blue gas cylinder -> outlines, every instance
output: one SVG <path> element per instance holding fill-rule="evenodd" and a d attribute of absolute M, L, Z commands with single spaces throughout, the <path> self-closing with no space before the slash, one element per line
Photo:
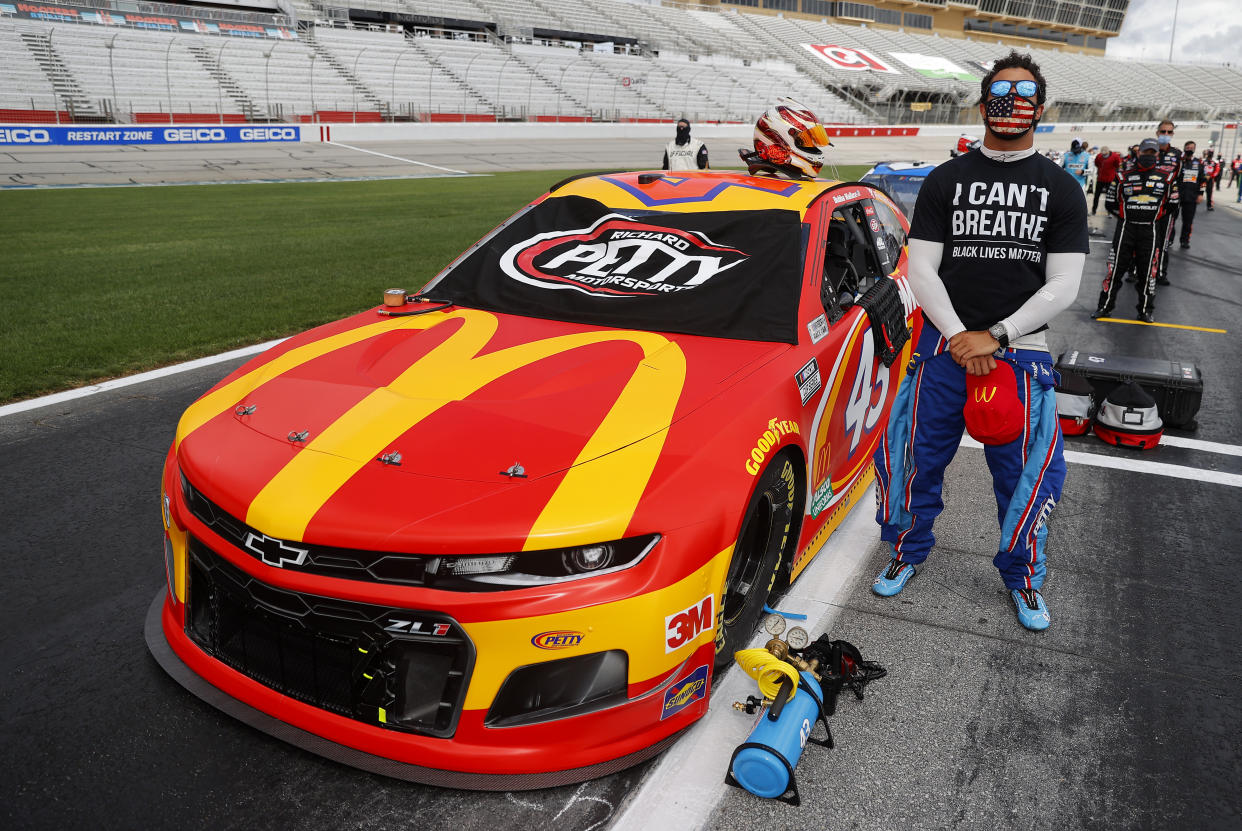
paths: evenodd
<path fill-rule="evenodd" d="M 820 685 L 809 672 L 801 672 L 802 685 L 797 694 L 786 702 L 775 720 L 770 718 L 769 706 L 763 708 L 745 744 L 735 754 L 731 769 L 734 777 L 743 788 L 760 797 L 775 798 L 785 793 L 790 784 L 790 775 L 798 762 L 820 712 L 820 703 L 823 697 Z M 788 762 L 788 768 L 779 760 L 778 753 Z"/>

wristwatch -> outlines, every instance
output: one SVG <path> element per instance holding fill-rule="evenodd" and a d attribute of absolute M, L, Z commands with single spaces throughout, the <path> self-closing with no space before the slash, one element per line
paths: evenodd
<path fill-rule="evenodd" d="M 1002 349 L 1008 347 L 1009 342 L 1009 338 L 1006 327 L 1001 323 L 998 322 L 988 329 L 988 333 L 996 339 Z"/>

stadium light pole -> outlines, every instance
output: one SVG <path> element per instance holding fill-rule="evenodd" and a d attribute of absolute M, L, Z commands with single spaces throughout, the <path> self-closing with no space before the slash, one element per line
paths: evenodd
<path fill-rule="evenodd" d="M 170 123 L 172 123 L 172 115 L 173 109 L 171 91 L 171 85 L 169 65 L 170 61 L 170 54 L 174 41 L 171 36 L 166 49 L 165 63 L 166 87 L 168 102 L 168 111 L 170 118 Z"/>
<path fill-rule="evenodd" d="M 264 68 L 265 104 L 265 109 L 270 120 L 271 115 L 269 75 L 270 60 L 275 49 L 279 45 L 279 41 L 275 41 L 269 50 L 262 52 L 265 60 Z"/>
<path fill-rule="evenodd" d="M 1168 61 L 1172 64 L 1177 21 L 1180 8 L 1180 0 L 1176 0 L 1175 5 L 1175 11 L 1170 39 L 1169 54 Z"/>
<path fill-rule="evenodd" d="M 222 77 L 218 81 L 218 109 L 219 123 L 223 124 L 223 82 Z M 226 38 L 218 51 L 217 58 L 217 65 L 223 77 L 222 55 L 229 42 Z"/>
<path fill-rule="evenodd" d="M 508 54 L 498 74 L 497 82 L 496 107 L 500 107 L 501 95 L 501 89 L 503 77 L 503 73 L 509 62 L 514 57 Z"/>
<path fill-rule="evenodd" d="M 354 81 L 351 85 L 353 92 L 353 118 L 356 124 L 357 114 L 357 107 L 356 103 L 357 93 L 357 85 L 358 80 L 357 69 L 360 58 L 370 47 L 363 47 L 355 57 L 353 69 Z"/>
<path fill-rule="evenodd" d="M 113 35 L 107 44 L 109 64 L 109 71 L 111 83 L 114 118 L 115 121 L 115 110 L 117 106 L 117 97 L 113 59 L 116 38 L 119 36 L 119 32 Z"/>
<path fill-rule="evenodd" d="M 314 72 L 316 53 L 312 52 L 309 54 L 310 66 L 310 77 L 309 79 L 311 112 L 312 120 L 317 120 L 317 111 L 314 94 Z"/>

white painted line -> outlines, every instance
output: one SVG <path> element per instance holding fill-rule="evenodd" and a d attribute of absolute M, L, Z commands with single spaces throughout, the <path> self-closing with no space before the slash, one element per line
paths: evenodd
<path fill-rule="evenodd" d="M 1235 487 L 1242 487 L 1242 475 L 1142 460 L 1100 455 L 1068 450 L 1064 454 L 1067 462 L 1093 466 L 1124 470 L 1146 474 L 1158 475 L 1189 480 Z"/>
<path fill-rule="evenodd" d="M 417 173 L 406 175 L 294 178 L 159 182 L 137 183 L 133 182 L 119 183 L 32 184 L 0 184 L 0 190 L 9 191 L 16 191 L 52 189 L 93 189 L 235 185 L 254 185 L 304 183 L 321 183 L 420 180 L 435 178 L 484 177 L 494 175 L 487 173 L 462 173 L 453 171 L 446 173 Z"/>
<path fill-rule="evenodd" d="M 1242 475 L 1152 461 L 1137 458 L 1133 459 L 1071 450 L 1066 449 L 1063 454 L 1067 462 L 1092 466 L 1109 468 L 1237 487 L 1242 487 Z M 969 436 L 963 436 L 960 446 L 975 449 L 982 449 L 983 445 Z M 1214 445 L 1218 448 L 1230 448 L 1226 450 L 1215 450 L 1210 452 L 1223 452 L 1234 454 L 1239 449 L 1228 445 Z M 1206 445 L 1213 443 L 1201 442 Z"/>
<path fill-rule="evenodd" d="M 194 369 L 260 353 L 286 339 L 278 339 L 227 352 L 153 370 L 59 393 L 0 406 L 0 417 L 6 416 L 103 392 L 143 383 Z"/>
<path fill-rule="evenodd" d="M 1237 456 L 1242 456 L 1242 446 L 1224 444 L 1174 436 L 1164 435 L 1161 439 L 1161 444 L 1213 453 Z"/>
<path fill-rule="evenodd" d="M 457 170 L 432 164 L 386 154 L 377 151 L 369 150 L 338 142 L 328 141 L 324 143 L 349 149 L 393 160 L 441 170 L 456 174 L 469 175 L 466 171 Z"/>
<path fill-rule="evenodd" d="M 734 666 L 714 688 L 708 712 L 671 748 L 665 752 L 638 789 L 630 795 L 623 811 L 611 827 L 612 831 L 649 831 L 660 828 L 676 828 L 688 831 L 700 830 L 729 787 L 724 782 L 727 765 L 734 749 L 745 740 L 754 723 L 754 717 L 734 710 L 731 704 L 756 693 L 755 681 Z M 873 546 L 879 540 L 879 529 L 870 506 L 874 504 L 874 485 L 861 496 L 842 525 L 830 536 L 810 566 L 803 572 L 779 606 L 779 611 L 808 614 L 808 621 L 802 624 L 813 638 L 832 629 L 848 586 L 862 569 Z M 769 637 L 760 630 L 750 645 L 761 648 Z"/>

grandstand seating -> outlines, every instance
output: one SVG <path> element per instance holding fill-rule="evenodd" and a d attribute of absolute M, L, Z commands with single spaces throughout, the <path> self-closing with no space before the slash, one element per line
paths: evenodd
<path fill-rule="evenodd" d="M 136 120 L 212 113 L 225 120 L 314 118 L 316 112 L 358 113 L 357 118 L 429 118 L 450 113 L 499 118 L 633 119 L 751 121 L 779 94 L 799 98 L 829 123 L 909 121 L 911 101 L 933 102 L 931 119 L 956 123 L 972 120 L 977 83 L 918 70 L 896 56 L 907 53 L 944 59 L 971 74 L 1009 48 L 998 43 L 879 27 L 849 26 L 820 20 L 753 14 L 737 9 L 668 7 L 615 0 L 350 0 L 292 0 L 300 22 L 297 39 L 222 37 L 215 34 L 0 19 L 0 111 L 67 110 L 77 118 Z M 1242 73 L 1233 68 L 1115 60 L 1036 47 L 1031 49 L 1050 82 L 1052 115 L 1085 121 L 1111 117 L 1237 118 L 1242 100 Z M 856 70 L 818 58 L 805 43 L 867 50 L 892 71 Z M 426 23 L 395 25 L 348 24 L 347 8 L 420 16 Z M 441 19 L 476 21 L 463 32 L 434 22 Z"/>

